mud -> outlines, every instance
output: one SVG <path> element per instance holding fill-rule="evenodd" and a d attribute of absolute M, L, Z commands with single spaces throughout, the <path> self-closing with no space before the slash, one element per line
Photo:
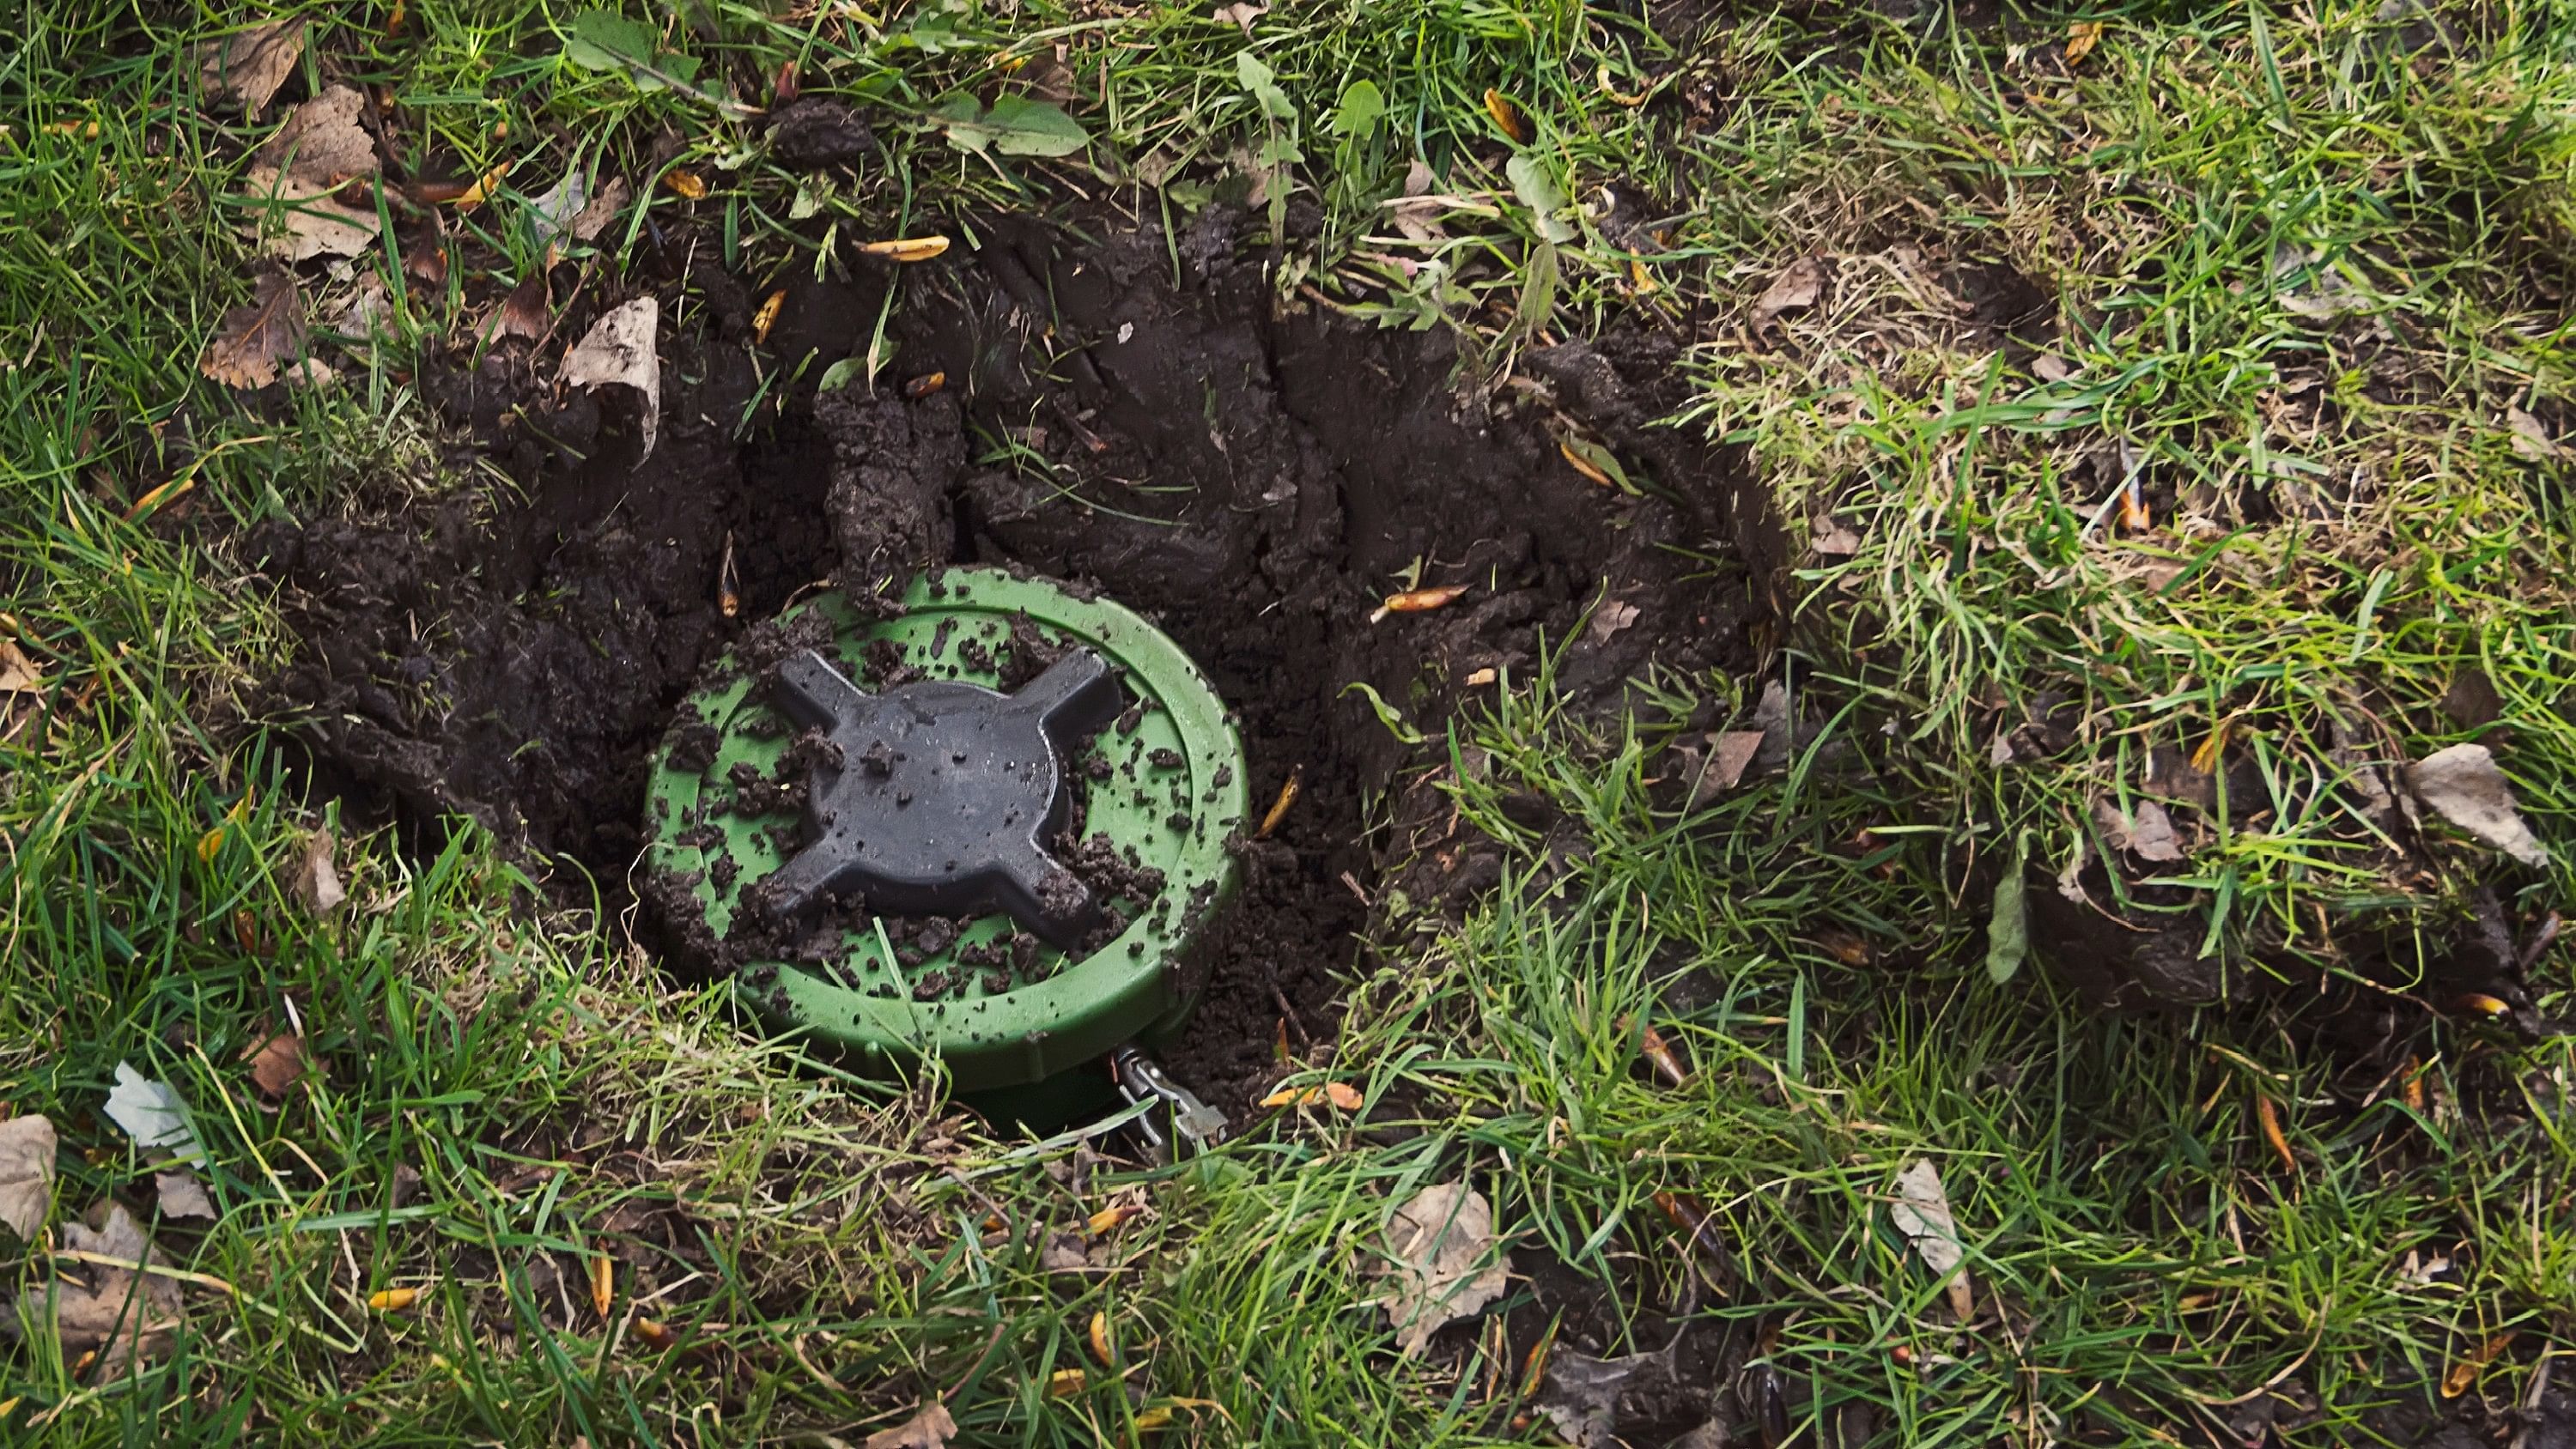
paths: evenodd
<path fill-rule="evenodd" d="M 1096 588 L 1154 618 L 1191 652 L 1239 714 L 1257 811 L 1295 774 L 1301 790 L 1273 838 L 1246 845 L 1246 874 L 1191 1038 L 1167 1058 L 1174 1074 L 1238 1116 L 1279 1071 L 1273 1045 L 1327 1042 L 1378 891 L 1392 878 L 1421 900 L 1464 899 L 1491 863 L 1426 806 L 1436 751 L 1408 748 L 1349 685 L 1365 684 L 1427 734 L 1490 689 L 1485 669 L 1527 677 L 1545 640 L 1569 641 L 1556 677 L 1579 706 L 1615 711 L 1648 669 L 1745 671 L 1777 536 L 1737 498 L 1739 474 L 1706 443 L 1651 424 L 1679 404 L 1678 340 L 1635 333 L 1526 353 L 1509 381 L 1467 370 L 1446 334 L 1375 331 L 1277 300 L 1264 259 L 1238 249 L 1230 216 L 1216 213 L 1185 233 L 1105 228 L 1086 246 L 1031 220 L 988 223 L 982 248 L 907 272 L 890 365 L 869 389 L 762 391 L 763 371 L 815 375 L 867 337 L 884 281 L 793 282 L 765 346 L 750 337 L 750 299 L 769 288 L 702 274 L 664 280 L 664 411 L 658 446 L 644 458 L 634 417 L 551 383 L 551 361 L 512 341 L 482 358 L 429 358 L 418 381 L 454 437 L 454 473 L 497 466 L 511 481 L 420 499 L 357 497 L 346 516 L 266 529 L 251 541 L 306 648 L 275 686 L 330 788 L 420 826 L 457 814 L 479 820 L 557 871 L 566 897 L 623 908 L 638 850 L 646 761 L 699 675 L 730 647 L 755 655 L 785 647 L 757 622 L 826 578 L 860 598 L 896 592 L 915 570 L 958 561 L 1016 566 Z M 1571 426 L 1607 444 L 1653 496 L 1604 489 L 1565 463 L 1556 440 Z M 1407 582 L 1468 587 L 1445 609 L 1370 619 Z M 625 298 L 611 290 L 555 323 L 560 339 Z M 718 604 L 729 539 L 738 609 Z M 1368 837 L 1369 819 L 1406 819 L 1418 828 Z M 1623 627 L 1586 629 L 1597 605 Z"/>

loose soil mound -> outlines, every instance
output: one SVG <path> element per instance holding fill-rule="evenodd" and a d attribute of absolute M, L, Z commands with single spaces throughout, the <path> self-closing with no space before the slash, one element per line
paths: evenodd
<path fill-rule="evenodd" d="M 1258 807 L 1298 772 L 1302 791 L 1274 838 L 1259 844 L 1192 1041 L 1169 1064 L 1217 1103 L 1236 1110 L 1264 1084 L 1276 1032 L 1326 1038 L 1380 878 L 1398 870 L 1417 901 L 1490 881 L 1499 857 L 1398 800 L 1392 818 L 1430 824 L 1369 839 L 1364 805 L 1424 785 L 1410 752 L 1349 685 L 1364 682 L 1426 732 L 1487 691 L 1485 669 L 1527 677 L 1546 641 L 1567 641 L 1556 679 L 1578 703 L 1613 710 L 1651 665 L 1685 673 L 1750 669 L 1769 534 L 1724 456 L 1697 438 L 1650 426 L 1680 401 L 1671 341 L 1639 333 L 1524 352 L 1508 385 L 1488 390 L 1448 334 L 1377 331 L 1278 303 L 1264 260 L 1240 255 L 1225 215 L 1173 236 L 1147 223 L 1080 247 L 1032 221 L 1000 222 L 962 265 L 920 270 L 889 325 L 894 363 L 876 383 L 815 395 L 809 380 L 869 335 L 885 283 L 785 280 L 776 327 L 754 342 L 754 288 L 718 276 L 665 301 L 662 428 L 650 457 L 623 399 L 550 386 L 552 351 L 433 358 L 420 379 L 470 461 L 497 463 L 515 486 L 475 487 L 256 539 L 306 646 L 279 684 L 328 783 L 419 821 L 468 814 L 535 851 L 579 861 L 619 905 L 640 847 L 644 767 L 681 697 L 743 631 L 827 576 L 860 593 L 896 589 L 915 570 L 955 561 L 1003 564 L 1090 584 L 1155 618 L 1197 658 L 1240 714 Z M 1603 487 L 1566 462 L 1559 440 L 1575 429 L 1612 449 L 1649 497 Z M 1420 583 L 1468 588 L 1439 611 L 1370 617 L 1417 567 Z M 740 601 L 729 618 L 717 595 L 728 547 Z"/>

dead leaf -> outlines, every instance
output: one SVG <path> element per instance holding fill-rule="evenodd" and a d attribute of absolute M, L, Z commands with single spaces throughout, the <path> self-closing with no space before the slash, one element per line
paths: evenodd
<path fill-rule="evenodd" d="M 1223 5 L 1216 9 L 1212 18 L 1221 21 L 1229 21 L 1237 25 L 1247 40 L 1253 36 L 1253 21 L 1268 12 L 1267 5 L 1248 3 L 1238 0 L 1238 3 Z"/>
<path fill-rule="evenodd" d="M 657 438 L 659 418 L 659 367 L 657 355 L 658 303 L 650 295 L 630 301 L 603 316 L 564 358 L 562 381 L 592 389 L 609 383 L 631 388 L 642 396 L 643 457 L 650 457 Z"/>
<path fill-rule="evenodd" d="M 1419 1355 L 1439 1328 L 1477 1312 L 1505 1292 L 1509 1273 L 1507 1252 L 1480 1267 L 1501 1242 L 1493 1230 L 1491 1207 L 1483 1195 L 1458 1182 L 1428 1187 L 1395 1211 L 1384 1235 L 1391 1260 L 1386 1270 L 1400 1280 L 1396 1289 L 1381 1300 L 1404 1356 Z"/>
<path fill-rule="evenodd" d="M 1816 257 L 1797 260 L 1775 278 L 1753 305 L 1748 315 L 1748 329 L 1758 335 L 1766 330 L 1784 313 L 1814 306 L 1823 296 L 1825 276 L 1822 264 Z"/>
<path fill-rule="evenodd" d="M 2469 1389 L 2488 1365 L 2510 1347 L 2519 1335 L 2519 1330 L 2506 1330 L 2487 1339 L 2472 1352 L 2453 1364 L 2447 1372 L 2441 1385 L 2441 1395 L 2446 1399 L 2458 1398 Z"/>
<path fill-rule="evenodd" d="M 511 168 L 511 163 L 505 161 L 495 165 L 453 198 L 453 204 L 459 212 L 470 210 L 480 205 L 497 192 Z"/>
<path fill-rule="evenodd" d="M 673 168 L 663 174 L 661 180 L 666 189 L 686 200 L 701 200 L 708 192 L 708 185 L 699 174 L 687 168 Z"/>
<path fill-rule="evenodd" d="M 1860 535 L 1842 523 L 1838 517 L 1829 515 L 1815 523 L 1810 545 L 1817 555 L 1825 557 L 1848 557 L 1860 553 L 1864 542 Z"/>
<path fill-rule="evenodd" d="M 1616 633 L 1631 626 L 1640 614 L 1640 608 L 1635 604 L 1613 599 L 1604 602 L 1595 612 L 1587 628 L 1586 634 L 1590 642 L 1596 645 L 1606 644 Z"/>
<path fill-rule="evenodd" d="M 5 1224 L 24 1242 L 34 1242 L 47 1216 L 56 1169 L 58 1137 L 48 1117 L 31 1114 L 0 1121 L 0 1224 Z"/>
<path fill-rule="evenodd" d="M 1079 1234 L 1060 1233 L 1051 1236 L 1042 1249 L 1040 1264 L 1043 1271 L 1051 1274 L 1086 1271 L 1092 1266 Z"/>
<path fill-rule="evenodd" d="M 177 1282 L 167 1276 L 96 1263 L 83 1263 L 81 1280 L 66 1272 L 53 1281 L 51 1314 L 66 1360 L 93 1350 L 99 1354 L 99 1378 L 113 1378 L 138 1356 L 150 1360 L 166 1353 L 179 1322 L 182 1302 Z M 63 1246 L 69 1250 L 126 1263 L 163 1267 L 169 1265 L 124 1206 L 109 1202 L 91 1212 L 102 1221 L 95 1229 L 80 1221 L 67 1224 L 63 1231 Z"/>
<path fill-rule="evenodd" d="M 2052 352 L 2042 352 L 2033 357 L 2031 369 L 2035 377 L 2044 382 L 2054 383 L 2066 381 L 2075 374 L 2075 367 L 2064 358 Z"/>
<path fill-rule="evenodd" d="M 2536 417 L 2517 406 L 2508 406 L 2505 411 L 2505 419 L 2511 447 L 2515 455 L 2529 462 L 2543 463 L 2562 457 L 2563 450 L 2549 435 L 2545 427 Z"/>
<path fill-rule="evenodd" d="M 597 1315 L 606 1320 L 614 1303 L 614 1260 L 605 1253 L 591 1257 L 589 1265 L 589 1286 L 591 1303 Z"/>
<path fill-rule="evenodd" d="M 143 1076 L 127 1062 L 120 1061 L 115 1068 L 115 1080 L 103 1106 L 104 1113 L 146 1151 L 170 1150 L 182 1161 L 200 1161 L 206 1154 L 190 1123 L 183 1102 L 167 1083 Z"/>
<path fill-rule="evenodd" d="M 1399 232 L 1410 242 L 1425 244 L 1445 238 L 1446 234 L 1440 219 L 1455 205 L 1450 198 L 1430 194 L 1438 179 L 1427 163 L 1417 159 L 1410 163 L 1400 196 L 1380 203 Z"/>
<path fill-rule="evenodd" d="M 1763 730 L 1719 732 L 1711 736 L 1709 760 L 1694 790 L 1694 803 L 1704 797 L 1735 788 L 1761 751 L 1768 736 Z"/>
<path fill-rule="evenodd" d="M 1434 611 L 1445 607 L 1464 595 L 1471 586 L 1464 584 L 1452 584 L 1401 592 L 1385 597 L 1382 606 L 1383 611 L 1389 613 L 1409 613 Z"/>
<path fill-rule="evenodd" d="M 308 834 L 290 883 L 290 893 L 309 913 L 319 917 L 328 917 L 346 900 L 346 892 L 336 869 L 335 860 L 336 838 L 331 830 L 322 827 Z"/>
<path fill-rule="evenodd" d="M 945 1449 L 951 1437 L 959 1431 L 944 1404 L 934 1401 L 923 1406 L 913 1418 L 898 1426 L 873 1433 L 863 1442 L 863 1449 Z"/>
<path fill-rule="evenodd" d="M 2097 21 L 2084 21 L 2070 25 L 2063 52 L 2065 63 L 2070 66 L 2079 64 L 2097 47 L 2103 32 L 2103 25 Z"/>
<path fill-rule="evenodd" d="M 298 18 L 270 22 L 229 36 L 205 41 L 198 46 L 201 90 L 209 103 L 236 105 L 256 119 L 293 71 L 307 40 L 305 22 Z"/>
<path fill-rule="evenodd" d="M 1965 1321 L 1973 1310 L 1972 1274 L 1964 1267 L 1964 1251 L 1937 1167 L 1930 1159 L 1920 1159 L 1897 1179 L 1901 1198 L 1890 1210 L 1895 1227 L 1905 1234 L 1927 1267 L 1937 1276 L 1948 1279 L 1948 1296 L 1957 1319 Z"/>
<path fill-rule="evenodd" d="M 1116 1365 L 1115 1349 L 1111 1337 L 1109 1321 L 1105 1310 L 1096 1310 L 1089 1321 L 1087 1331 L 1088 1343 L 1096 1359 L 1105 1367 L 1114 1369 Z"/>
<path fill-rule="evenodd" d="M 1087 1383 L 1087 1373 L 1078 1367 L 1055 1370 L 1050 1376 L 1045 1391 L 1047 1396 L 1053 1398 L 1067 1397 L 1082 1392 Z"/>
<path fill-rule="evenodd" d="M 587 242 L 594 240 L 624 207 L 628 199 L 629 188 L 624 178 L 611 178 L 581 209 L 571 220 L 566 230 L 577 240 Z"/>
<path fill-rule="evenodd" d="M 2186 856 L 2167 811 L 2155 801 L 2143 799 L 2136 801 L 2134 819 L 2124 816 L 2110 799 L 2099 799 L 2093 804 L 2094 821 L 2105 843 L 2113 850 L 2133 853 L 2144 860 L 2161 863 L 2179 862 Z"/>
<path fill-rule="evenodd" d="M 368 1296 L 367 1305 L 373 1311 L 389 1313 L 401 1311 L 410 1307 L 419 1299 L 421 1290 L 410 1287 L 397 1287 L 379 1291 Z"/>
<path fill-rule="evenodd" d="M 181 1167 L 155 1174 L 154 1181 L 159 1210 L 164 1219 L 194 1218 L 215 1221 L 220 1216 L 204 1188 L 192 1172 Z"/>
<path fill-rule="evenodd" d="M 1489 88 L 1483 94 L 1484 108 L 1505 137 L 1516 145 L 1526 143 L 1528 137 L 1525 125 L 1517 109 L 1510 100 L 1497 90 Z"/>
<path fill-rule="evenodd" d="M 264 166 L 255 168 L 245 176 L 246 195 L 260 204 L 259 218 L 264 235 L 262 251 L 283 261 L 298 262 L 324 256 L 343 257 L 358 255 L 368 249 L 380 235 L 377 212 L 345 204 L 332 197 L 332 186 L 301 180 Z"/>
<path fill-rule="evenodd" d="M 1646 1353 L 1602 1360 L 1566 1347 L 1551 1351 L 1543 1370 L 1550 1393 L 1537 1405 L 1561 1438 L 1579 1449 L 1610 1449 L 1625 1442 L 1617 1432 L 1621 1398 L 1633 1395 L 1639 1402 L 1666 1402 L 1682 1387 L 1676 1383 L 1672 1364 L 1663 1353 Z"/>
<path fill-rule="evenodd" d="M 754 345 L 764 345 L 783 308 L 786 296 L 784 288 L 771 293 L 755 312 L 752 323 Z M 908 396 L 912 395 L 908 385 L 906 391 Z"/>
<path fill-rule="evenodd" d="M 255 1048 L 252 1054 L 251 1074 L 254 1085 L 264 1094 L 274 1099 L 281 1096 L 303 1077 L 306 1070 L 303 1039 L 297 1033 L 276 1033 Z"/>
<path fill-rule="evenodd" d="M 47 684 L 37 667 L 13 640 L 0 636 L 0 693 L 41 693 Z"/>
<path fill-rule="evenodd" d="M 929 260 L 944 254 L 950 247 L 950 239 L 942 234 L 921 237 L 880 240 L 861 244 L 857 249 L 860 254 L 889 260 L 900 263 L 915 263 Z"/>
<path fill-rule="evenodd" d="M 273 270 L 262 275 L 252 303 L 226 312 L 200 366 L 205 376 L 238 389 L 258 389 L 276 382 L 280 366 L 301 348 L 305 334 L 303 300 L 290 274 Z"/>
<path fill-rule="evenodd" d="M 2546 849 L 2521 819 L 2512 789 L 2486 745 L 2458 743 L 2406 767 L 2405 779 L 2413 794 L 2423 804 L 2472 837 L 2531 867 L 2545 868 L 2551 859 Z"/>
<path fill-rule="evenodd" d="M 255 155 L 265 169 L 304 183 L 329 188 L 379 170 L 374 141 L 360 121 L 366 98 L 352 86 L 334 85 L 296 108 Z"/>
<path fill-rule="evenodd" d="M 587 207 L 589 196 L 587 183 L 579 170 L 569 171 L 548 191 L 530 201 L 529 225 L 532 235 L 540 247 L 548 246 L 558 237 L 568 232 L 572 223 Z"/>
<path fill-rule="evenodd" d="M 550 290 L 546 271 L 535 268 L 509 292 L 482 324 L 479 336 L 487 347 L 509 337 L 533 342 L 543 339 L 550 329 Z"/>

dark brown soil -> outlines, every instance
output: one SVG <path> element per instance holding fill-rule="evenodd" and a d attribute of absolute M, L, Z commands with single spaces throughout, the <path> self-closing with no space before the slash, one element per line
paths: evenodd
<path fill-rule="evenodd" d="M 751 286 L 701 275 L 662 283 L 664 416 L 649 458 L 623 399 L 554 388 L 552 352 L 430 359 L 418 380 L 457 437 L 456 477 L 488 460 L 517 486 L 460 485 L 430 500 L 357 498 L 349 516 L 269 529 L 252 541 L 305 645 L 275 691 L 299 716 L 323 783 L 419 822 L 470 815 L 533 853 L 578 862 L 618 908 L 639 849 L 645 763 L 699 674 L 799 589 L 831 576 L 855 594 L 895 590 L 917 569 L 953 562 L 1002 563 L 1092 585 L 1159 620 L 1200 662 L 1241 717 L 1257 810 L 1297 771 L 1302 791 L 1273 839 L 1257 843 L 1191 1039 L 1167 1055 L 1174 1074 L 1237 1116 L 1275 1075 L 1274 1040 L 1328 1041 L 1381 877 L 1397 871 L 1415 893 L 1472 889 L 1492 861 L 1436 829 L 1368 838 L 1369 803 L 1416 789 L 1445 750 L 1406 748 L 1348 686 L 1365 682 L 1429 734 L 1490 687 L 1467 681 L 1485 668 L 1527 677 L 1545 640 L 1570 640 L 1556 678 L 1578 703 L 1611 711 L 1652 664 L 1687 673 L 1752 666 L 1742 624 L 1760 612 L 1759 565 L 1769 538 L 1719 453 L 1651 422 L 1678 404 L 1677 341 L 1631 332 L 1524 354 L 1509 386 L 1465 372 L 1446 334 L 1376 331 L 1278 302 L 1268 269 L 1215 213 L 1176 238 L 1144 224 L 1083 245 L 1031 220 L 979 227 L 984 246 L 908 272 L 891 366 L 875 387 L 761 396 L 758 378 L 806 363 L 809 380 L 868 336 L 883 278 L 842 286 L 795 279 L 765 345 L 750 338 Z M 1635 498 L 1594 484 L 1564 462 L 1551 431 L 1573 422 L 1607 443 L 1659 496 Z M 1369 617 L 1418 563 L 1421 584 L 1469 586 L 1440 611 Z M 719 610 L 716 581 L 729 534 L 740 588 L 737 615 Z M 1632 621 L 1614 632 L 1581 627 L 1605 598 Z M 614 292 L 557 321 L 557 337 L 576 337 Z"/>

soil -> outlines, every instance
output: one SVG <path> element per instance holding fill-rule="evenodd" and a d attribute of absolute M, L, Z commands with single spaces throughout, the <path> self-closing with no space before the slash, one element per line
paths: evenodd
<path fill-rule="evenodd" d="M 897 592 L 915 571 L 959 561 L 1009 565 L 1094 587 L 1159 621 L 1204 668 L 1239 715 L 1257 811 L 1294 775 L 1301 789 L 1273 837 L 1245 846 L 1246 877 L 1190 1037 L 1165 1055 L 1173 1075 L 1239 1119 L 1278 1073 L 1273 1043 L 1328 1043 L 1375 901 L 1391 882 L 1421 903 L 1461 902 L 1499 863 L 1433 806 L 1436 750 L 1406 747 L 1350 685 L 1363 682 L 1427 734 L 1490 691 L 1484 669 L 1527 677 L 1545 640 L 1569 641 L 1555 677 L 1575 706 L 1616 712 L 1649 669 L 1748 671 L 1777 542 L 1731 459 L 1691 435 L 1651 426 L 1680 403 L 1679 338 L 1632 331 L 1524 352 L 1508 382 L 1468 368 L 1447 333 L 1376 331 L 1277 298 L 1266 258 L 1238 246 L 1233 215 L 1214 211 L 1180 234 L 1092 218 L 1093 242 L 1024 218 L 978 226 L 982 246 L 915 269 L 891 324 L 894 363 L 870 388 L 762 390 L 763 376 L 816 376 L 869 335 L 886 277 L 815 283 L 808 267 L 785 279 L 776 329 L 755 341 L 752 301 L 772 288 L 705 273 L 632 279 L 663 296 L 663 416 L 649 457 L 627 397 L 554 386 L 553 357 L 518 344 L 425 359 L 417 380 L 452 437 L 451 477 L 508 476 L 430 496 L 354 497 L 346 515 L 264 528 L 250 542 L 304 645 L 273 691 L 299 721 L 323 785 L 418 830 L 470 816 L 538 858 L 577 863 L 556 877 L 566 898 L 623 909 L 640 846 L 646 761 L 699 676 L 799 591 L 830 579 L 858 599 Z M 1566 464 L 1556 440 L 1571 425 L 1608 445 L 1653 496 L 1606 489 Z M 1443 609 L 1370 617 L 1406 583 L 1468 586 Z M 592 286 L 554 333 L 572 339 L 623 296 Z M 1409 829 L 1368 836 L 1369 803 L 1388 801 Z M 737 608 L 727 614 L 717 584 L 729 549 Z"/>

